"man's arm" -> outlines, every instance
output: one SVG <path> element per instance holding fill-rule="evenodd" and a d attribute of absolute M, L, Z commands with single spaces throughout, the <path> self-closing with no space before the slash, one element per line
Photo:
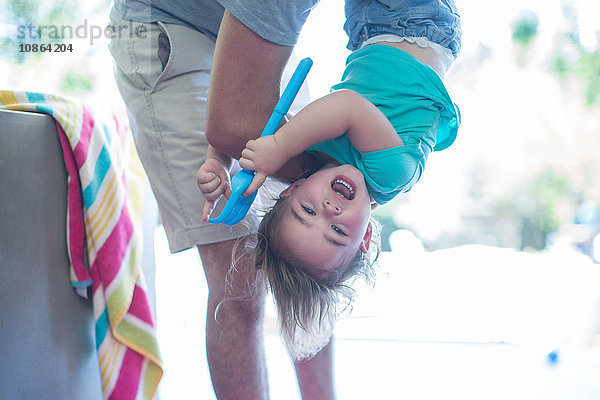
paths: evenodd
<path fill-rule="evenodd" d="M 225 11 L 220 27 L 216 44 L 208 96 L 206 133 L 208 142 L 222 152 L 234 158 L 238 159 L 248 140 L 258 137 L 269 118 L 279 98 L 282 72 L 292 52 L 292 47 L 275 44 L 264 39 L 249 29 L 227 11 Z"/>
<path fill-rule="evenodd" d="M 280 82 L 283 70 L 292 52 L 292 47 L 275 44 L 264 39 L 249 29 L 226 10 L 218 34 L 213 62 L 207 105 L 207 123 L 206 134 L 208 142 L 216 149 L 230 157 L 238 159 L 248 140 L 257 138 L 266 124 L 280 96 Z M 303 173 L 301 156 L 296 156 L 287 162 L 273 175 L 284 180 L 292 180 Z"/>

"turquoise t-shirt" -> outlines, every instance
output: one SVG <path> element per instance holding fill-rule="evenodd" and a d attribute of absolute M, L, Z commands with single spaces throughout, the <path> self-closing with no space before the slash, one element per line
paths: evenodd
<path fill-rule="evenodd" d="M 452 101 L 441 79 L 433 69 L 402 50 L 387 45 L 371 45 L 355 51 L 348 57 L 341 83 L 333 86 L 332 90 L 349 89 L 361 94 L 381 110 L 406 145 L 372 152 L 360 152 L 354 148 L 346 134 L 336 138 L 311 146 L 307 151 L 312 153 L 321 152 L 331 156 L 339 162 L 356 166 L 364 175 L 368 190 L 378 204 L 383 204 L 391 200 L 398 194 L 410 190 L 422 175 L 427 158 L 431 152 L 445 149 L 454 142 L 460 122 L 459 108 Z"/>

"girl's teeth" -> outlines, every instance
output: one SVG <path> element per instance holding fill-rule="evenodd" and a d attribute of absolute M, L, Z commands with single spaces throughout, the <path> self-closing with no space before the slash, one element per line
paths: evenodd
<path fill-rule="evenodd" d="M 345 186 L 349 189 L 352 194 L 354 194 L 354 188 L 349 184 L 348 183 L 341 179 L 337 179 L 335 182 L 335 183 L 339 183 Z"/>
<path fill-rule="evenodd" d="M 349 183 L 342 179 L 337 179 L 332 183 L 332 187 L 337 194 L 342 197 L 346 199 L 352 199 L 354 196 L 354 188 Z"/>

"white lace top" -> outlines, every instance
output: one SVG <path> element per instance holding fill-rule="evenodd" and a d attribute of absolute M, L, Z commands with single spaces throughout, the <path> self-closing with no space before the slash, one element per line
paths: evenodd
<path fill-rule="evenodd" d="M 370 38 L 363 43 L 362 47 L 375 43 L 383 41 L 393 42 L 397 42 L 397 43 L 405 41 L 416 44 L 423 48 L 430 47 L 440 58 L 447 72 L 455 60 L 451 50 L 436 43 L 431 41 L 425 37 L 405 37 L 392 34 L 383 34 L 381 35 L 377 35 Z"/>

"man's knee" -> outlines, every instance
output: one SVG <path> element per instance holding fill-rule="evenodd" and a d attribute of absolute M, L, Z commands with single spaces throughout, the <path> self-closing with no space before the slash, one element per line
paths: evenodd
<path fill-rule="evenodd" d="M 232 241 L 198 246 L 207 280 L 209 292 L 208 302 L 210 311 L 215 311 L 217 319 L 224 318 L 230 321 L 237 319 L 247 324 L 251 324 L 257 321 L 262 321 L 266 288 L 258 280 L 256 270 L 251 264 L 248 256 L 236 257 L 236 264 L 232 268 L 232 253 L 236 247 L 244 249 L 244 244 Z"/>
<path fill-rule="evenodd" d="M 264 296 L 258 294 L 250 298 L 236 298 L 226 297 L 218 302 L 215 308 L 215 312 L 214 317 L 217 322 L 235 323 L 236 324 L 251 327 L 258 324 L 262 324 L 265 309 L 264 304 Z"/>

